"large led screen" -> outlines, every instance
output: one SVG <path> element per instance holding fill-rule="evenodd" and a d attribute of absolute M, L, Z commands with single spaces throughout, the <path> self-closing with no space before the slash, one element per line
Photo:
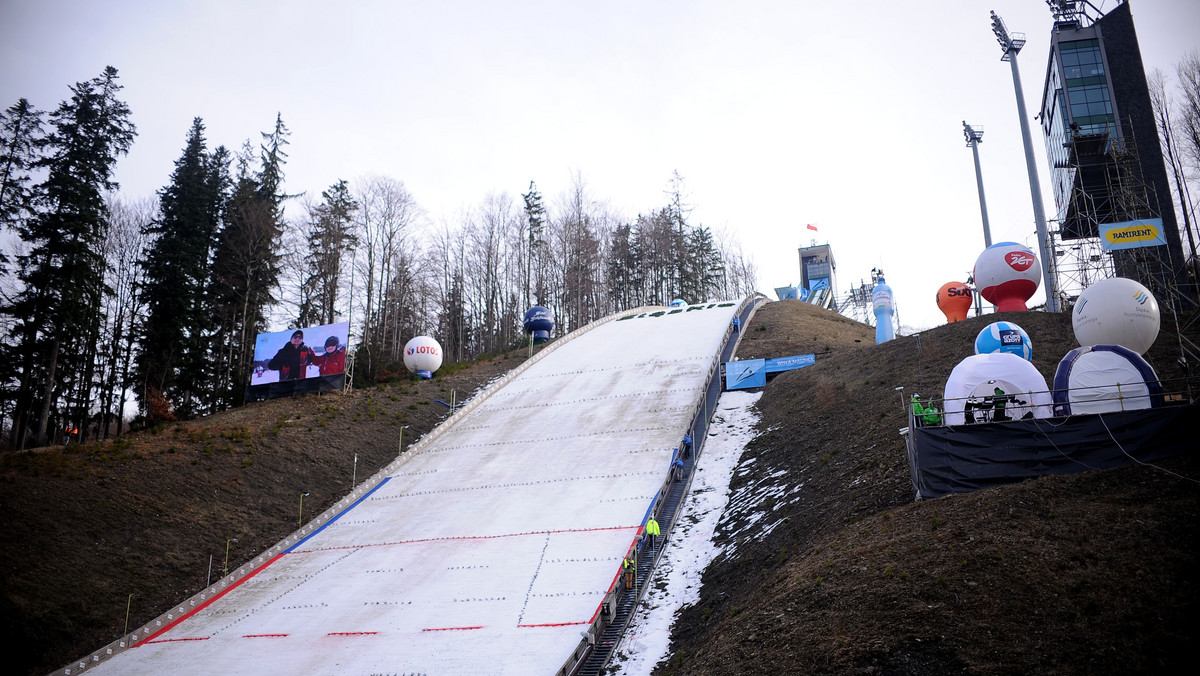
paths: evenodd
<path fill-rule="evenodd" d="M 345 372 L 346 354 L 349 329 L 349 322 L 309 327 L 257 335 L 250 385 L 259 385 L 341 374 Z"/>

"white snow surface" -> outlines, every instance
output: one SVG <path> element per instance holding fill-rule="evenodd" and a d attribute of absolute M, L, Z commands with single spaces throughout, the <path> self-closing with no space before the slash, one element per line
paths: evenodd
<path fill-rule="evenodd" d="M 339 514 L 277 554 L 267 553 L 170 614 L 135 632 L 137 644 L 97 663 L 90 658 L 74 662 L 71 673 L 134 674 L 166 673 L 449 674 L 553 674 L 565 663 L 596 614 L 667 475 L 673 452 L 700 405 L 703 387 L 738 304 L 707 304 L 656 316 L 647 313 L 607 322 L 562 341 L 507 384 L 478 396 L 474 406 L 426 444 L 366 483 L 380 482 Z M 650 598 L 659 611 L 693 597 L 712 549 L 707 542 L 749 419 L 733 415 L 707 442 L 687 508 L 703 516 L 672 537 L 663 571 L 683 591 Z M 651 666 L 664 651 L 668 624 L 653 628 L 640 619 L 634 644 Z"/>
<path fill-rule="evenodd" d="M 722 394 L 692 480 L 691 490 L 651 578 L 646 595 L 639 605 L 623 638 L 614 651 L 612 675 L 647 676 L 657 663 L 669 657 L 669 639 L 671 626 L 681 609 L 698 601 L 702 574 L 717 552 L 713 537 L 718 521 L 729 502 L 731 478 L 745 447 L 754 437 L 758 415 L 751 406 L 761 397 L 761 392 L 732 391 Z"/>

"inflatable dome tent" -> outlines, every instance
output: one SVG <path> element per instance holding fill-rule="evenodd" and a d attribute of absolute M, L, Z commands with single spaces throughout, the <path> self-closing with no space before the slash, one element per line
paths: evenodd
<path fill-rule="evenodd" d="M 972 355 L 955 366 L 948 379 L 944 391 L 945 423 L 949 425 L 1051 417 L 1052 398 L 1044 378 L 1031 363 L 1014 354 L 1003 352 Z"/>
<path fill-rule="evenodd" d="M 1136 352 L 1120 345 L 1095 345 L 1077 348 L 1069 352 L 1059 363 L 1054 378 L 1054 415 L 1059 416 L 1105 413 L 1161 407 L 1163 403 L 1162 390 L 1154 369 Z"/>

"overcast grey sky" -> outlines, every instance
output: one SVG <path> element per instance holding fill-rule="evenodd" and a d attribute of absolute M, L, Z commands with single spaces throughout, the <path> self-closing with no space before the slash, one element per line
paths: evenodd
<path fill-rule="evenodd" d="M 814 238 L 805 223 L 818 224 L 817 240 L 834 246 L 841 292 L 879 266 L 887 272 L 904 326 L 929 327 L 943 322 L 933 297 L 942 282 L 965 279 L 983 245 L 972 157 L 962 137 L 962 120 L 985 128 L 981 154 L 993 239 L 1037 245 L 1011 75 L 989 26 L 992 8 L 1029 40 L 1019 58 L 1048 216 L 1054 213 L 1044 147 L 1034 121 L 1046 69 L 1051 16 L 1044 0 L 809 1 L 511 2 L 201 2 L 0 0 L 0 106 L 23 96 L 47 111 L 69 96 L 68 85 L 96 76 L 107 65 L 118 67 L 140 136 L 116 170 L 124 195 L 149 196 L 165 185 L 195 115 L 207 124 L 209 144 L 235 147 L 271 128 L 278 111 L 291 131 L 286 190 L 317 194 L 334 182 L 380 172 L 403 181 L 434 224 L 451 220 L 492 193 L 507 192 L 517 200 L 532 179 L 552 203 L 580 174 L 591 194 L 630 219 L 666 204 L 665 190 L 673 170 L 683 175 L 696 223 L 734 233 L 759 267 L 761 290 L 799 282 L 797 248 Z M 1200 3 L 1193 0 L 1132 0 L 1131 5 L 1146 67 L 1170 71 L 1185 52 L 1200 47 Z M 1108 11 L 1114 0 L 1094 3 Z"/>

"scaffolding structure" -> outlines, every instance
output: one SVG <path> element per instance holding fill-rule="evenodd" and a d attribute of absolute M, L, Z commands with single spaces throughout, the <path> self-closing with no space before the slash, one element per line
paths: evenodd
<path fill-rule="evenodd" d="M 1100 240 L 1100 225 L 1161 217 L 1160 205 L 1142 177 L 1140 158 L 1134 137 L 1127 126 L 1120 137 L 1110 128 L 1098 134 L 1074 134 L 1068 145 L 1067 167 L 1076 173 L 1066 217 L 1052 233 L 1052 248 L 1056 261 L 1061 307 L 1069 310 L 1083 291 L 1096 282 L 1116 276 L 1133 279 L 1147 287 L 1158 301 L 1163 314 L 1171 318 L 1178 335 L 1181 362 L 1200 363 L 1200 347 L 1185 336 L 1199 321 L 1196 282 L 1186 275 L 1178 276 L 1175 271 L 1182 266 L 1171 264 L 1169 247 L 1164 245 L 1105 251 Z"/>
<path fill-rule="evenodd" d="M 874 289 L 883 273 L 877 269 L 872 269 L 870 283 L 860 280 L 859 286 L 851 286 L 848 292 L 839 299 L 835 299 L 830 308 L 842 315 L 864 324 L 875 326 L 876 321 L 873 311 L 873 295 Z"/>
<path fill-rule="evenodd" d="M 1065 214 L 1051 234 L 1060 298 L 1069 306 L 1085 288 L 1099 280 L 1116 276 L 1131 278 L 1146 286 L 1158 299 L 1186 298 L 1175 279 L 1167 245 L 1105 251 L 1100 240 L 1100 225 L 1160 217 L 1161 213 L 1156 197 L 1143 180 L 1137 144 L 1127 125 L 1122 135 L 1110 126 L 1099 133 L 1072 134 L 1065 163 L 1057 165 L 1057 169 L 1071 169 L 1075 176 Z"/>

